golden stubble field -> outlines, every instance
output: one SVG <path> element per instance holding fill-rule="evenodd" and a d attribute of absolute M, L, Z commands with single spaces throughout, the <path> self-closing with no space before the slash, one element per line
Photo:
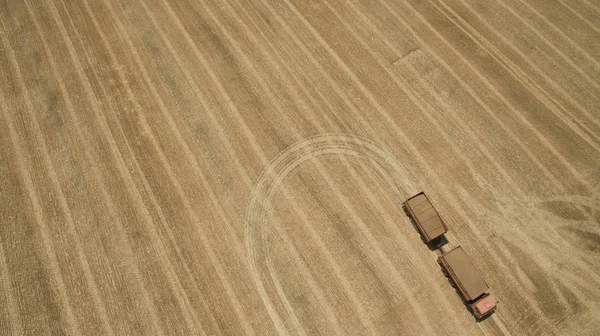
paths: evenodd
<path fill-rule="evenodd" d="M 168 335 L 373 334 L 597 335 L 600 331 L 600 46 L 600 3 L 587 0 L 467 0 L 233 1 L 27 0 L 0 4 L 0 334 Z M 495 315 L 477 323 L 443 276 L 435 260 L 441 252 L 426 248 L 401 209 L 402 200 L 425 190 L 450 229 L 447 238 L 451 246 L 462 245 L 491 286 L 491 292 L 500 302 Z"/>

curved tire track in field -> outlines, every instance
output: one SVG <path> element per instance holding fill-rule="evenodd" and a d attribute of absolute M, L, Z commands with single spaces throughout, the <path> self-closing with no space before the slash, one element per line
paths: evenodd
<path fill-rule="evenodd" d="M 270 253 L 267 234 L 268 226 L 272 219 L 274 196 L 287 179 L 293 176 L 304 164 L 317 159 L 334 156 L 344 156 L 362 159 L 373 172 L 391 186 L 394 193 L 405 189 L 414 190 L 414 186 L 410 183 L 406 171 L 398 160 L 375 143 L 369 140 L 348 134 L 321 134 L 306 138 L 292 145 L 277 155 L 263 171 L 251 192 L 250 201 L 246 211 L 246 247 L 253 276 L 264 304 L 268 307 L 275 307 L 277 314 L 281 314 L 282 307 L 287 315 L 283 319 L 291 318 L 296 319 L 294 311 L 276 275 Z M 269 293 L 277 293 L 275 298 Z"/>

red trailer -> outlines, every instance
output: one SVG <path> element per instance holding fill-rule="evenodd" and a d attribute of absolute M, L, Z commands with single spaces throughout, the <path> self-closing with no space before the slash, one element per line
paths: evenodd
<path fill-rule="evenodd" d="M 422 192 L 406 200 L 403 204 L 403 208 L 406 214 L 410 217 L 421 236 L 421 238 L 425 243 L 429 243 L 447 232 L 448 230 L 446 225 L 427 197 L 424 192 Z"/>

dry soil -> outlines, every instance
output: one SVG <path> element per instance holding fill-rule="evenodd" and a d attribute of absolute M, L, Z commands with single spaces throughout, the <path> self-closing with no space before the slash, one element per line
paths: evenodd
<path fill-rule="evenodd" d="M 166 335 L 376 334 L 599 335 L 600 326 L 600 3 L 595 0 L 287 0 L 3 1 L 0 9 L 0 334 Z M 435 264 L 440 252 L 426 248 L 400 207 L 403 200 L 424 189 L 449 227 L 448 244 L 462 246 L 485 277 L 500 304 L 495 315 L 477 323 Z"/>

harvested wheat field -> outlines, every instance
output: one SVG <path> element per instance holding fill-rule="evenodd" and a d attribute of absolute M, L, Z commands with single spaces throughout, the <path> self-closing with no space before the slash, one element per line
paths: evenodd
<path fill-rule="evenodd" d="M 5 335 L 266 335 L 281 334 L 364 335 L 599 335 L 600 329 L 600 2 L 594 0 L 289 0 L 7 1 L 0 2 L 0 334 Z M 486 280 L 499 303 L 495 314 L 478 322 L 443 275 L 436 261 L 441 252 L 423 244 L 401 206 L 404 199 L 424 190 L 448 226 L 449 247 L 461 245 Z"/>

